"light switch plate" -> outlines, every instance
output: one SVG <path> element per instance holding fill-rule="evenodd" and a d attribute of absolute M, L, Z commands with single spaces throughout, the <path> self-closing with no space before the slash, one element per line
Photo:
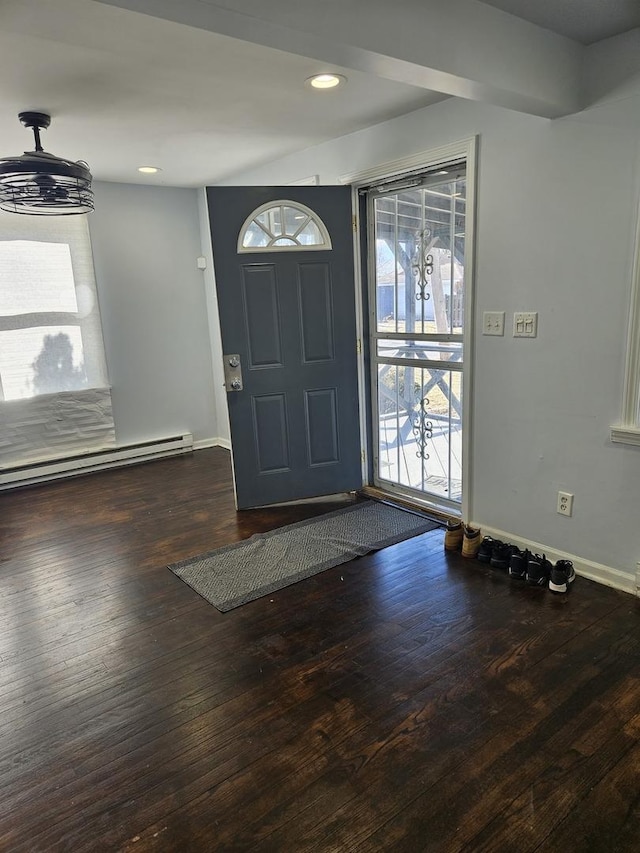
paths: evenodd
<path fill-rule="evenodd" d="M 505 311 L 492 312 L 486 311 L 483 314 L 483 335 L 491 335 L 500 336 L 504 335 Z"/>
<path fill-rule="evenodd" d="M 519 337 L 534 338 L 537 336 L 538 312 L 515 312 L 513 322 L 513 337 Z"/>

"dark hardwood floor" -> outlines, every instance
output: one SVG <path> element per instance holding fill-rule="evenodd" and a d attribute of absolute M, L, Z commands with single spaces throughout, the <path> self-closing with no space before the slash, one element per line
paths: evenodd
<path fill-rule="evenodd" d="M 635 598 L 578 578 L 568 597 L 516 586 L 501 572 L 443 551 L 440 529 L 331 570 L 223 615 L 165 568 L 167 564 L 328 509 L 322 504 L 234 513 L 228 453 L 214 450 L 0 495 L 0 731 L 0 851 L 12 851 L 303 851 L 640 851 L 640 611 Z"/>

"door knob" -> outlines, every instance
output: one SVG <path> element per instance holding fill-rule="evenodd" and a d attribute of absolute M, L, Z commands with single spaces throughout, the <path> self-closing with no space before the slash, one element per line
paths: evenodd
<path fill-rule="evenodd" d="M 241 358 L 239 354 L 223 354 L 223 363 L 225 378 L 225 384 L 227 392 L 242 391 L 243 387 L 241 362 Z"/>

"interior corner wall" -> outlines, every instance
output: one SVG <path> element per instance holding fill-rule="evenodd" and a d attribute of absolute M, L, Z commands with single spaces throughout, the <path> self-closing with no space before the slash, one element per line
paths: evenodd
<path fill-rule="evenodd" d="M 638 192 L 640 105 L 637 98 L 604 105 L 554 122 L 478 103 L 451 99 L 228 179 L 225 184 L 285 184 L 315 173 L 323 184 L 338 182 L 340 176 L 477 135 L 479 139 L 476 234 L 475 303 L 471 413 L 470 503 L 474 522 L 524 541 L 540 543 L 555 553 L 579 556 L 586 563 L 607 567 L 633 580 L 640 554 L 637 531 L 640 500 L 640 448 L 610 443 L 609 428 L 620 415 Z M 511 337 L 514 311 L 538 311 L 539 336 L 531 341 Z M 485 310 L 507 312 L 505 337 L 481 336 L 481 317 Z M 573 518 L 562 517 L 556 513 L 557 491 L 574 493 Z"/>
<path fill-rule="evenodd" d="M 230 448 L 231 444 L 227 396 L 225 384 L 221 333 L 214 267 L 210 225 L 207 201 L 206 188 L 201 188 L 198 192 L 198 207 L 200 227 L 201 251 L 207 265 L 203 273 L 207 300 L 215 405 L 217 416 L 217 440 L 220 445 Z"/>
<path fill-rule="evenodd" d="M 208 443 L 218 437 L 205 287 L 202 273 L 195 263 L 201 252 L 197 190 L 96 182 L 95 187 L 95 209 L 89 221 L 109 378 L 111 383 L 117 446 L 191 433 L 195 442 Z"/>

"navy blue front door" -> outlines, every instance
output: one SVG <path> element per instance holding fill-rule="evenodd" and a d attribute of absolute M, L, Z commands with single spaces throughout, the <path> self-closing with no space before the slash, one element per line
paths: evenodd
<path fill-rule="evenodd" d="M 239 509 L 354 490 L 362 485 L 360 451 L 353 258 L 350 188 L 346 187 L 209 187 L 207 191 L 224 358 L 238 357 L 242 380 L 241 391 L 227 387 L 237 505 Z M 296 203 L 310 209 L 325 226 L 332 247 L 309 250 L 283 238 L 284 250 L 275 245 L 241 252 L 238 242 L 243 227 L 254 211 L 267 208 L 271 202 L 279 202 L 283 217 L 293 220 Z M 268 222 L 267 213 L 259 221 Z"/>

